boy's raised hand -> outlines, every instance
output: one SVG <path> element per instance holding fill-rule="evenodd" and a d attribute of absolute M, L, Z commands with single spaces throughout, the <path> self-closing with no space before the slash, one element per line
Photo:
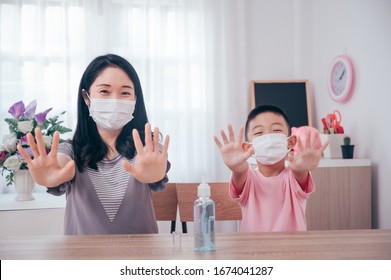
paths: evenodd
<path fill-rule="evenodd" d="M 75 165 L 74 161 L 64 157 L 64 160 L 60 161 L 57 156 L 58 155 L 59 135 L 58 130 L 54 133 L 51 150 L 47 155 L 44 142 L 40 128 L 35 128 L 35 133 L 36 143 L 31 133 L 27 133 L 27 140 L 33 154 L 33 158 L 32 160 L 26 150 L 19 144 L 18 144 L 17 148 L 19 152 L 23 157 L 27 163 L 29 171 L 33 179 L 37 184 L 48 187 L 54 187 L 70 180 L 75 176 Z"/>
<path fill-rule="evenodd" d="M 295 153 L 292 152 L 288 154 L 288 161 L 290 161 L 290 166 L 292 171 L 299 172 L 306 172 L 315 170 L 317 168 L 323 152 L 325 150 L 329 143 L 328 141 L 324 144 L 318 149 L 317 144 L 319 141 L 319 133 L 316 133 L 311 144 L 311 132 L 312 131 L 308 130 L 305 137 L 305 141 L 304 146 L 299 136 L 297 138 L 297 142 L 295 146 Z"/>
<path fill-rule="evenodd" d="M 248 165 L 247 160 L 253 153 L 253 147 L 243 142 L 244 128 L 242 127 L 240 128 L 238 137 L 236 140 L 234 133 L 231 123 L 228 126 L 228 138 L 223 129 L 220 131 L 222 142 L 218 139 L 218 137 L 214 135 L 214 140 L 219 149 L 225 164 L 230 169 L 234 172 L 241 173 L 248 171 Z"/>

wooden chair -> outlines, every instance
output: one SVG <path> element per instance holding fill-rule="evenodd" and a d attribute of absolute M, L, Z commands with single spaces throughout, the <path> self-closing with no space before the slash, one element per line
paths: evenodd
<path fill-rule="evenodd" d="M 242 215 L 240 205 L 232 199 L 229 195 L 229 184 L 226 182 L 221 182 L 217 183 L 209 183 L 211 190 L 211 198 L 215 203 L 215 221 L 242 220 Z M 194 213 L 193 211 L 194 201 L 198 198 L 197 191 L 199 183 L 176 183 L 176 189 L 177 193 L 179 210 L 180 220 L 182 224 L 182 232 L 187 234 L 187 226 L 186 222 L 194 222 Z"/>
<path fill-rule="evenodd" d="M 152 198 L 156 219 L 159 221 L 171 221 L 171 228 L 170 233 L 174 232 L 176 228 L 176 222 L 177 216 L 178 202 L 176 190 L 176 183 L 167 183 L 165 189 L 161 192 L 152 192 Z"/>

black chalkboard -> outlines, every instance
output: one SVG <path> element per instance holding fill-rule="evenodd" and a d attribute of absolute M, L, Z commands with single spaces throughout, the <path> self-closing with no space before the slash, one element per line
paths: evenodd
<path fill-rule="evenodd" d="M 310 104 L 308 96 L 308 80 L 290 80 L 288 81 L 251 81 L 251 90 L 252 98 L 251 102 L 252 108 L 259 105 L 265 104 L 278 106 L 284 110 L 287 115 L 292 127 L 312 125 L 310 110 Z"/>

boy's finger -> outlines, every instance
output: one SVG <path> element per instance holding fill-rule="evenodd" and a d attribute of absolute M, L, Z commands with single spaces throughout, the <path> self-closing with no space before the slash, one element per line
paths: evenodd
<path fill-rule="evenodd" d="M 228 125 L 229 141 L 231 142 L 235 141 L 234 133 L 233 128 L 231 124 L 228 124 Z"/>
<path fill-rule="evenodd" d="M 220 141 L 217 136 L 213 136 L 214 141 L 218 147 L 219 148 L 223 147 L 222 146 L 222 143 Z"/>
<path fill-rule="evenodd" d="M 296 143 L 298 150 L 298 151 L 302 151 L 303 149 L 303 145 L 300 137 L 297 137 L 297 145 Z"/>
<path fill-rule="evenodd" d="M 329 143 L 329 140 L 328 140 L 324 143 L 326 144 L 323 144 L 321 148 L 319 150 L 322 154 L 324 151 L 327 147 Z"/>
<path fill-rule="evenodd" d="M 237 141 L 239 144 L 242 144 L 243 141 L 244 129 L 242 126 L 239 130 L 239 133 Z"/>
<path fill-rule="evenodd" d="M 225 130 L 222 130 L 220 131 L 222 138 L 224 144 L 228 144 L 229 142 L 227 137 L 224 131 Z"/>
<path fill-rule="evenodd" d="M 308 127 L 306 134 L 305 145 L 305 147 L 309 148 L 311 145 L 310 140 L 311 142 L 311 131 Z"/>

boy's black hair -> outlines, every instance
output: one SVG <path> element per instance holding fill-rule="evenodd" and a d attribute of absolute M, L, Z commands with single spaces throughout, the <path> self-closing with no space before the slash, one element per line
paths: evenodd
<path fill-rule="evenodd" d="M 73 147 L 75 163 L 79 171 L 83 172 L 84 168 L 88 167 L 97 170 L 97 163 L 105 157 L 108 151 L 108 147 L 103 141 L 97 130 L 96 124 L 89 114 L 89 109 L 84 100 L 82 90 L 89 92 L 91 86 L 101 72 L 110 67 L 115 67 L 123 70 L 134 84 L 134 89 L 136 97 L 136 101 L 135 110 L 133 114 L 134 118 L 124 126 L 115 144 L 118 153 L 129 159 L 133 158 L 135 154 L 135 147 L 132 132 L 134 128 L 138 130 L 141 140 L 144 145 L 144 131 L 145 125 L 148 121 L 141 85 L 137 73 L 131 64 L 125 59 L 117 55 L 111 54 L 107 54 L 96 58 L 88 65 L 81 79 L 78 92 L 78 110 L 77 124 L 74 136 L 71 142 Z"/>
<path fill-rule="evenodd" d="M 247 118 L 246 124 L 245 127 L 245 140 L 248 141 L 248 135 L 247 137 L 249 123 L 256 117 L 261 113 L 270 112 L 280 115 L 284 118 L 288 127 L 288 137 L 291 133 L 291 128 L 289 120 L 284 110 L 277 106 L 273 105 L 258 105 L 258 106 L 253 109 L 252 109 Z"/>

